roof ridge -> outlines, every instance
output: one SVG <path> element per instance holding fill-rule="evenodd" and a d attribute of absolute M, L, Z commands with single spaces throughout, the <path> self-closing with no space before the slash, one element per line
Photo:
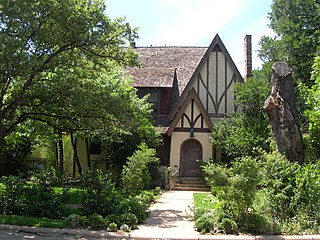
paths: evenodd
<path fill-rule="evenodd" d="M 137 46 L 134 48 L 208 48 L 208 46 Z"/>

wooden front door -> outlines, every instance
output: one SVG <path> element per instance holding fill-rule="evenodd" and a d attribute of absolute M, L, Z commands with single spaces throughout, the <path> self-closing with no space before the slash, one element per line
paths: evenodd
<path fill-rule="evenodd" d="M 196 160 L 202 160 L 202 145 L 198 141 L 193 139 L 189 139 L 184 142 L 181 147 L 180 154 L 180 160 L 181 172 L 180 176 L 192 177 L 196 177 L 200 175 L 200 171 L 199 164 Z"/>

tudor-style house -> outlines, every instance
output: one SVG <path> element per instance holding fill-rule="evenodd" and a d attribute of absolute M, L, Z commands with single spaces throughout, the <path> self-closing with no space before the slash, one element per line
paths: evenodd
<path fill-rule="evenodd" d="M 127 70 L 132 77 L 139 97 L 149 94 L 148 100 L 152 105 L 152 120 L 155 126 L 160 128 L 163 139 L 163 144 L 157 151 L 162 166 L 169 166 L 180 177 L 196 177 L 200 175 L 200 168 L 197 160 L 205 160 L 220 158 L 219 150 L 211 144 L 211 128 L 215 122 L 237 111 L 234 106 L 235 95 L 233 87 L 236 82 L 243 82 L 243 79 L 221 39 L 216 34 L 209 47 L 134 47 L 139 54 L 139 67 L 132 67 Z M 250 76 L 252 67 L 251 52 L 251 35 L 246 35 L 245 40 L 245 77 Z M 85 147 L 81 143 L 78 147 L 80 158 L 86 158 Z M 97 154 L 93 154 L 90 159 L 94 160 L 97 158 Z M 81 162 L 86 163 L 86 159 L 80 159 Z"/>
<path fill-rule="evenodd" d="M 244 81 L 237 68 L 223 43 L 217 34 L 208 48 L 200 47 L 136 47 L 139 57 L 140 67 L 129 68 L 129 72 L 133 77 L 134 85 L 138 90 L 139 97 L 149 94 L 148 100 L 153 106 L 152 118 L 155 125 L 161 129 L 164 145 L 157 151 L 162 164 L 169 166 L 180 176 L 186 177 L 190 176 L 194 177 L 200 174 L 198 160 L 206 160 L 219 158 L 219 151 L 210 142 L 212 124 L 218 120 L 237 111 L 233 103 L 235 98 L 233 84 Z M 250 75 L 251 66 L 251 36 L 247 35 L 245 39 L 245 55 L 246 75 Z"/>

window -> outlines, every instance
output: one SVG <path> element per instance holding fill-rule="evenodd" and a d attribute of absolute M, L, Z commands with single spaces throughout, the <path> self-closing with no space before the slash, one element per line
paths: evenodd
<path fill-rule="evenodd" d="M 101 141 L 96 139 L 90 139 L 90 154 L 101 154 Z"/>
<path fill-rule="evenodd" d="M 152 110 L 152 114 L 159 114 L 160 110 L 159 99 L 159 90 L 155 88 L 139 88 L 137 94 L 139 98 L 141 98 L 148 94 L 149 94 L 149 98 L 148 96 L 147 100 L 151 105 Z"/>

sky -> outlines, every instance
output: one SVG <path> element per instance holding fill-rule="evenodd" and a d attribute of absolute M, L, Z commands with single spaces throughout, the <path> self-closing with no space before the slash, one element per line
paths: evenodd
<path fill-rule="evenodd" d="M 253 67 L 255 69 L 260 68 L 262 63 L 257 56 L 257 51 L 259 47 L 258 43 L 263 35 L 273 36 L 273 31 L 267 26 L 270 22 L 268 18 L 268 14 L 271 10 L 271 6 L 272 0 L 105 0 L 107 8 L 107 15 L 113 19 L 117 17 L 125 17 L 132 27 L 138 27 L 139 38 L 136 42 L 136 46 L 195 46 L 208 47 L 217 33 L 219 35 L 240 72 L 243 76 L 244 70 L 244 38 L 246 34 L 252 35 Z"/>

